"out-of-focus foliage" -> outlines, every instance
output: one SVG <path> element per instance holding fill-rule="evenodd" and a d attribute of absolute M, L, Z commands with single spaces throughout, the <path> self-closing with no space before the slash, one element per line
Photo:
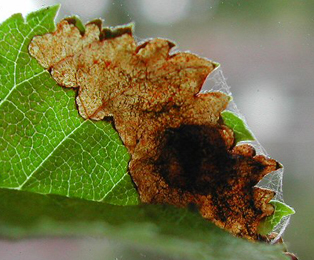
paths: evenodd
<path fill-rule="evenodd" d="M 126 242 L 135 246 L 139 245 L 147 247 L 153 252 L 161 252 L 169 256 L 181 255 L 185 259 L 212 259 L 235 260 L 242 259 L 246 260 L 286 259 L 279 246 L 268 245 L 261 243 L 252 243 L 242 239 L 234 237 L 205 220 L 196 212 L 186 209 L 178 209 L 173 207 L 157 205 L 127 206 L 117 206 L 83 200 L 71 199 L 54 195 L 42 195 L 26 192 L 0 189 L 1 202 L 0 207 L 0 233 L 2 237 L 17 238 L 40 236 L 89 236 L 106 237 Z"/>

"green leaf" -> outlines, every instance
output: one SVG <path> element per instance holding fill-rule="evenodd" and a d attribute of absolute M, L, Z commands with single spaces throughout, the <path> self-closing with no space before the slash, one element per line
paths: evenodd
<path fill-rule="evenodd" d="M 26 236 L 63 236 L 67 235 L 84 236 L 110 237 L 135 247 L 141 247 L 156 252 L 161 252 L 168 256 L 181 256 L 185 259 L 195 259 L 236 260 L 241 259 L 246 260 L 257 260 L 286 259 L 281 252 L 282 248 L 261 243 L 252 243 L 242 239 L 234 237 L 205 220 L 196 212 L 186 209 L 178 209 L 173 207 L 160 205 L 148 205 L 123 207 L 76 199 L 70 199 L 55 195 L 45 196 L 27 192 L 0 190 L 1 201 L 0 206 L 0 235 L 12 238 L 20 238 Z"/>
<path fill-rule="evenodd" d="M 242 119 L 241 119 L 233 113 L 229 111 L 223 111 L 221 114 L 224 124 L 230 128 L 231 129 L 232 129 L 235 135 L 235 139 L 236 143 L 241 141 L 245 141 L 254 140 L 254 138 L 252 134 L 248 129 L 246 125 L 243 121 Z"/>
<path fill-rule="evenodd" d="M 25 21 L 20 14 L 14 15 L 0 25 L 0 170 L 0 187 L 5 188 L 29 191 L 44 194 L 55 194 L 120 205 L 133 205 L 139 203 L 138 194 L 127 171 L 130 156 L 110 122 L 103 121 L 95 122 L 84 120 L 79 116 L 75 103 L 75 94 L 73 90 L 60 88 L 51 77 L 49 73 L 40 66 L 35 59 L 31 58 L 28 52 L 28 46 L 32 38 L 36 35 L 42 35 L 55 29 L 54 18 L 60 6 L 54 6 L 29 14 Z"/>
<path fill-rule="evenodd" d="M 280 222 L 282 218 L 290 215 L 295 214 L 295 213 L 294 209 L 282 202 L 275 200 L 273 200 L 269 202 L 275 207 L 275 211 L 273 215 L 266 217 L 264 221 L 260 223 L 259 229 L 259 233 L 263 235 L 265 235 L 273 231 L 273 230 Z"/>

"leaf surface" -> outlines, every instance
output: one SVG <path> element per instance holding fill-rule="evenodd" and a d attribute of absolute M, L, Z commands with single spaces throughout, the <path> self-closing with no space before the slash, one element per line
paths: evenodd
<path fill-rule="evenodd" d="M 235 135 L 235 141 L 238 142 L 243 141 L 247 141 L 254 140 L 254 138 L 252 134 L 245 124 L 242 119 L 237 116 L 233 113 L 229 111 L 223 111 L 221 114 L 222 117 L 225 125 L 232 129 Z"/>
<path fill-rule="evenodd" d="M 75 92 L 59 87 L 47 72 L 28 53 L 28 46 L 33 36 L 44 34 L 55 29 L 54 18 L 59 6 L 52 6 L 27 15 L 25 22 L 20 14 L 14 15 L 0 26 L 0 146 L 1 150 L 0 159 L 0 167 L 2 171 L 0 177 L 0 187 L 46 194 L 57 194 L 69 197 L 75 197 L 95 201 L 100 201 L 120 205 L 128 205 L 139 204 L 138 196 L 127 170 L 130 156 L 110 122 L 103 121 L 95 122 L 84 120 L 78 115 L 75 103 Z"/>

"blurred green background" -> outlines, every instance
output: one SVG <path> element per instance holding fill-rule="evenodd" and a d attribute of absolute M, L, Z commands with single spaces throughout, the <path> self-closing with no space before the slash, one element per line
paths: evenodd
<path fill-rule="evenodd" d="M 220 63 L 239 109 L 246 117 L 250 127 L 270 156 L 281 162 L 285 166 L 284 181 L 284 200 L 296 209 L 297 214 L 293 216 L 284 236 L 289 245 L 290 251 L 294 252 L 302 259 L 310 259 L 314 254 L 314 241 L 312 237 L 314 233 L 314 176 L 313 172 L 314 166 L 313 146 L 314 142 L 314 10 L 314 1 L 308 0 L 219 1 L 209 0 L 77 0 L 58 1 L 30 0 L 0 2 L 0 21 L 4 20 L 14 13 L 22 12 L 24 15 L 41 7 L 57 3 L 63 4 L 57 20 L 73 14 L 79 15 L 84 22 L 98 17 L 105 18 L 105 26 L 112 26 L 134 21 L 136 25 L 135 35 L 139 41 L 151 37 L 163 37 L 171 39 L 177 43 L 180 50 L 187 50 L 216 61 Z M 144 249 L 135 250 L 112 241 L 105 241 L 93 238 L 83 239 L 57 239 L 33 240 L 14 242 L 0 242 L 1 260 L 52 259 L 65 260 L 74 259 L 139 259 L 167 259 L 163 256 L 148 256 Z"/>

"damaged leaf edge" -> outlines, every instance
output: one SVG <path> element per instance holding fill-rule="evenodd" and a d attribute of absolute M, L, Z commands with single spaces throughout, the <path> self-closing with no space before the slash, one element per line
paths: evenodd
<path fill-rule="evenodd" d="M 271 200 L 269 203 L 274 206 L 274 213 L 271 215 L 261 220 L 258 230 L 259 234 L 263 235 L 267 235 L 274 231 L 276 228 L 282 221 L 284 217 L 289 217 L 294 214 L 295 214 L 295 210 L 290 206 L 281 201 L 277 200 Z M 243 141 L 257 141 L 246 123 L 241 117 L 239 112 L 236 113 L 229 110 L 224 110 L 221 114 L 224 124 L 230 128 L 231 128 L 235 135 L 236 143 Z M 237 126 L 243 127 L 242 131 L 237 131 Z M 284 166 L 278 161 L 279 169 Z M 276 238 L 273 240 L 275 241 L 278 239 Z M 285 211 L 282 214 L 281 211 Z"/>
<path fill-rule="evenodd" d="M 126 34 L 132 35 L 134 31 L 135 24 L 134 22 L 128 23 L 124 25 L 112 26 L 103 26 L 103 19 L 100 18 L 91 20 L 84 25 L 84 24 L 78 15 L 74 15 L 72 16 L 66 17 L 62 20 L 65 20 L 76 27 L 80 32 L 82 36 L 83 35 L 84 35 L 86 31 L 86 27 L 85 26 L 89 24 L 93 24 L 97 26 L 100 30 L 100 41 L 107 39 L 110 39 L 121 36 L 121 35 Z"/>
<path fill-rule="evenodd" d="M 243 141 L 254 141 L 255 139 L 253 135 L 249 129 L 248 128 L 245 122 L 238 116 L 234 113 L 228 110 L 224 110 L 221 114 L 224 124 L 228 127 L 233 131 L 235 135 L 235 139 L 236 143 Z"/>
<path fill-rule="evenodd" d="M 258 230 L 261 235 L 266 235 L 272 232 L 281 221 L 284 217 L 287 217 L 292 215 L 295 214 L 295 210 L 291 207 L 283 202 L 276 200 L 271 200 L 269 203 L 273 205 L 275 209 L 273 215 L 266 217 L 260 224 Z"/>

